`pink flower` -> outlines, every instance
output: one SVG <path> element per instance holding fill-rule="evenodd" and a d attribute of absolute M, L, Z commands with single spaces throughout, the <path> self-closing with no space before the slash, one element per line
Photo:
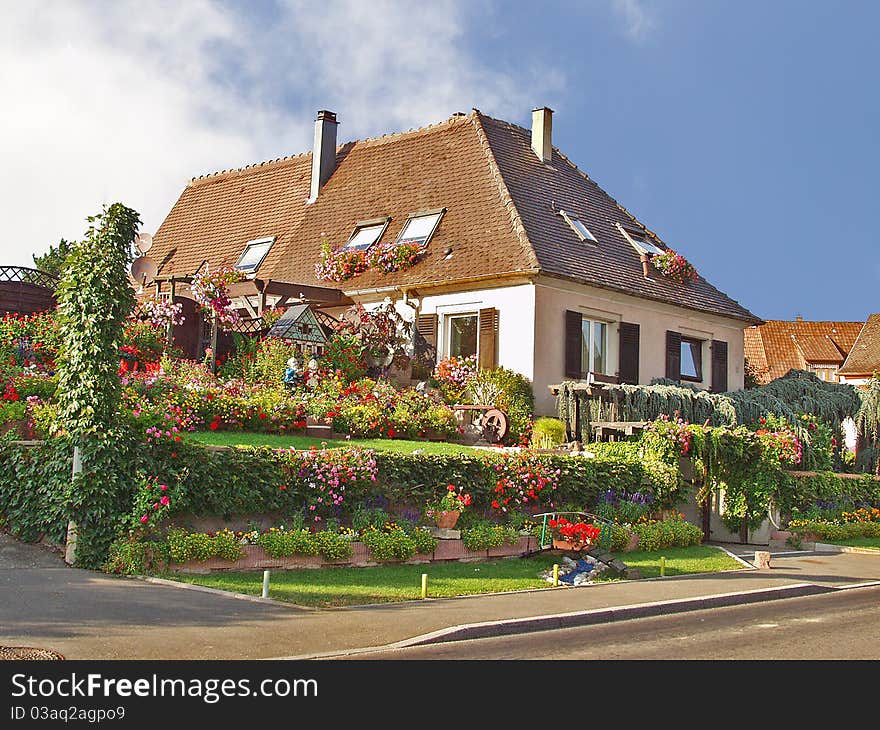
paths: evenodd
<path fill-rule="evenodd" d="M 145 514 L 140 518 L 140 522 L 143 524 L 147 523 L 149 519 L 148 515 Z"/>
<path fill-rule="evenodd" d="M 162 496 L 160 500 L 160 503 L 164 506 L 168 506 L 170 503 L 170 499 L 166 496 Z"/>

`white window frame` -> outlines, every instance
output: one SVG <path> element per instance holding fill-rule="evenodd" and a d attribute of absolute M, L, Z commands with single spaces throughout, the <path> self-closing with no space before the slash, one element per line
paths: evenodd
<path fill-rule="evenodd" d="M 438 210 L 431 210 L 414 213 L 409 215 L 398 235 L 396 241 L 397 244 L 407 241 L 418 242 L 423 248 L 427 246 L 435 233 L 441 222 L 447 209 L 443 208 Z M 404 234 L 411 222 L 416 219 L 430 216 L 437 216 L 434 224 L 427 236 L 423 240 L 417 239 L 408 239 L 404 238 Z"/>
<path fill-rule="evenodd" d="M 602 375 L 609 375 L 610 365 L 610 331 L 612 323 L 604 320 L 582 315 L 581 324 L 581 334 L 582 360 L 581 365 L 583 378 L 588 378 L 591 372 Z M 604 340 L 602 349 L 604 356 L 604 366 L 602 371 L 595 369 L 593 341 L 594 331 L 594 327 L 597 323 L 603 325 Z M 588 349 L 588 362 L 583 363 L 583 354 L 584 340 L 583 335 L 585 323 L 589 323 L 590 339 Z"/>
<path fill-rule="evenodd" d="M 444 315 L 444 349 L 445 357 L 451 357 L 452 319 L 459 318 L 472 317 L 476 319 L 476 348 L 475 355 L 479 363 L 479 311 L 469 311 L 451 312 Z"/>
<path fill-rule="evenodd" d="M 624 237 L 640 255 L 645 255 L 649 256 L 658 255 L 665 253 L 664 249 L 661 248 L 648 240 L 647 234 L 630 232 L 619 223 L 615 224 Z"/>
<path fill-rule="evenodd" d="M 346 248 L 353 248 L 361 250 L 367 250 L 377 243 L 379 243 L 386 232 L 391 218 L 386 216 L 374 219 L 357 222 L 346 244 Z M 373 242 L 368 245 L 351 246 L 351 242 L 361 229 L 377 227 L 382 226 L 380 233 Z"/>
<path fill-rule="evenodd" d="M 246 243 L 245 247 L 236 264 L 235 269 L 249 276 L 254 276 L 256 272 L 268 254 L 276 239 L 275 235 L 251 240 Z M 265 245 L 268 244 L 263 254 L 252 267 L 245 269 L 240 268 L 240 264 L 252 247 Z"/>
<path fill-rule="evenodd" d="M 598 241 L 583 221 L 578 217 L 570 215 L 565 211 L 560 209 L 559 214 L 568 224 L 581 241 L 588 241 L 598 245 Z"/>
<path fill-rule="evenodd" d="M 707 350 L 707 340 L 698 337 L 687 335 L 681 335 L 680 353 L 683 353 L 685 343 L 697 342 L 700 346 L 699 369 L 699 378 L 694 377 L 683 373 L 683 356 L 680 361 L 679 372 L 679 379 L 693 383 L 703 383 L 705 378 L 706 370 L 704 362 Z"/>

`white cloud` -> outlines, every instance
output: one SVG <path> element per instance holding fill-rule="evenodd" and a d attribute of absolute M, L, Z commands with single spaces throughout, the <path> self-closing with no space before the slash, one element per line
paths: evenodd
<path fill-rule="evenodd" d="M 60 238 L 79 239 L 86 226 L 84 219 L 104 203 L 119 200 L 140 211 L 145 230 L 154 233 L 190 176 L 308 150 L 315 110 L 328 107 L 340 114 L 342 140 L 424 125 L 473 106 L 514 121 L 525 120 L 532 106 L 560 89 L 561 75 L 552 69 L 518 74 L 513 69 L 491 70 L 488 58 L 468 49 L 469 4 L 450 0 L 419 6 L 417 19 L 409 2 L 336 0 L 319 4 L 295 0 L 258 12 L 278 14 L 270 19 L 250 17 L 251 5 L 230 6 L 205 0 L 101 3 L 85 1 L 60 3 L 1 3 L 0 8 L 0 208 L 4 225 L 0 243 L 0 264 L 26 264 Z"/>
<path fill-rule="evenodd" d="M 624 23 L 624 32 L 630 39 L 639 42 L 644 40 L 654 28 L 656 23 L 654 16 L 647 9 L 643 0 L 611 0 L 614 11 L 620 16 Z"/>

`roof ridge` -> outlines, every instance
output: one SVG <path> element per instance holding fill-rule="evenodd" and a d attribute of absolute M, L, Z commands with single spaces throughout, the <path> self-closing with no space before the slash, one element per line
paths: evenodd
<path fill-rule="evenodd" d="M 351 140 L 337 145 L 337 152 L 347 145 L 361 143 L 382 143 L 394 141 L 399 138 L 425 132 L 444 125 L 456 122 L 460 119 L 473 116 L 473 112 L 470 114 L 456 113 L 443 120 L 419 127 L 374 137 L 366 137 L 362 139 Z M 235 168 L 229 168 L 192 177 L 189 184 L 198 184 L 203 181 L 221 179 L 225 175 L 246 172 L 277 163 L 287 162 L 299 158 L 312 156 L 312 150 L 253 163 Z"/>
<path fill-rule="evenodd" d="M 500 199 L 509 214 L 512 227 L 519 242 L 530 263 L 531 267 L 535 269 L 540 269 L 537 254 L 529 239 L 519 212 L 507 186 L 482 124 L 482 114 L 478 109 L 474 108 L 468 117 L 472 122 L 480 144 L 483 149 L 490 168 L 490 172 L 496 183 Z"/>

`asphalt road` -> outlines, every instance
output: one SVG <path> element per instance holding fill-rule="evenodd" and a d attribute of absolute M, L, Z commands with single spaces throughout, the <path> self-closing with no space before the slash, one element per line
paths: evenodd
<path fill-rule="evenodd" d="M 623 621 L 615 623 L 486 639 L 455 642 L 349 656 L 345 659 L 392 660 L 425 659 L 558 659 L 578 660 L 733 659 L 748 660 L 767 659 L 804 660 L 827 659 L 880 659 L 880 587 L 874 586 L 823 595 Z"/>

